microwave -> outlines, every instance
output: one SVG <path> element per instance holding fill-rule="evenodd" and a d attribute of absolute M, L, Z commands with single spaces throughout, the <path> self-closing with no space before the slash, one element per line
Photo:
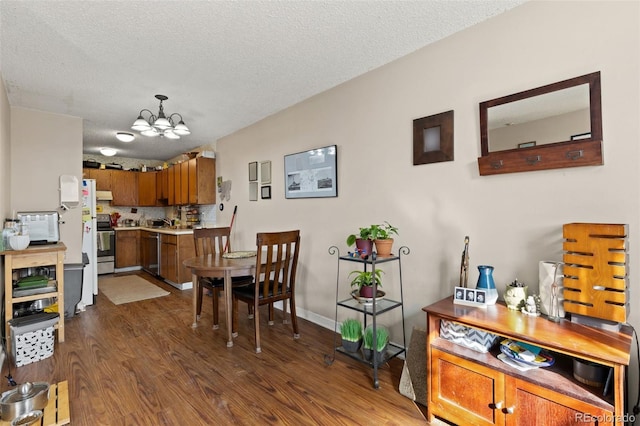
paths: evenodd
<path fill-rule="evenodd" d="M 30 239 L 30 245 L 45 244 L 54 244 L 59 242 L 59 214 L 55 211 L 41 211 L 37 212 L 17 212 L 17 220 L 22 224 L 26 224 Z"/>

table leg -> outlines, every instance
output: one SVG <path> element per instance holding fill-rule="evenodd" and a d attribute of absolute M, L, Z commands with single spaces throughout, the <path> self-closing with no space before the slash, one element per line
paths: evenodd
<path fill-rule="evenodd" d="M 223 289 L 225 297 L 225 308 L 227 331 L 228 340 L 227 343 L 227 347 L 232 347 L 233 345 L 232 319 L 232 285 L 231 270 L 225 270 L 224 277 L 224 285 Z"/>
<path fill-rule="evenodd" d="M 192 299 L 193 317 L 193 321 L 192 328 L 197 328 L 197 322 L 198 318 L 197 313 L 197 308 L 198 286 L 198 276 L 194 273 L 192 273 L 192 281 L 193 285 L 192 290 L 193 295 Z"/>

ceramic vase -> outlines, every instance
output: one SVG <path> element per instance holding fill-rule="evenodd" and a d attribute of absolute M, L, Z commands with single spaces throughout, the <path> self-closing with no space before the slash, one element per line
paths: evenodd
<path fill-rule="evenodd" d="M 527 293 L 528 287 L 526 286 L 521 287 L 508 285 L 506 289 L 504 296 L 504 300 L 508 308 L 512 310 L 519 310 L 521 306 L 527 298 Z"/>
<path fill-rule="evenodd" d="M 485 290 L 487 294 L 486 295 L 486 304 L 491 305 L 495 304 L 498 298 L 498 295 L 493 277 L 494 266 L 486 265 L 479 265 L 478 268 L 479 272 L 479 276 L 476 287 L 478 289 Z"/>

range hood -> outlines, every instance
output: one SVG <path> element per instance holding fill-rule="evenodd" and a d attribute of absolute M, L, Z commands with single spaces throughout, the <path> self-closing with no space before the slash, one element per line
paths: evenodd
<path fill-rule="evenodd" d="M 109 201 L 113 200 L 113 196 L 111 191 L 96 191 L 96 200 L 101 201 Z"/>

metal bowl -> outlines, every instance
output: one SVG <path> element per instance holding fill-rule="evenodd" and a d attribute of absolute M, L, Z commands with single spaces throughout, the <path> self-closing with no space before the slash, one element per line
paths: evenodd
<path fill-rule="evenodd" d="M 2 420 L 10 422 L 24 415 L 37 410 L 44 410 L 48 402 L 49 396 L 49 384 L 45 382 L 26 382 L 11 390 L 4 392 L 0 398 L 0 412 Z"/>

